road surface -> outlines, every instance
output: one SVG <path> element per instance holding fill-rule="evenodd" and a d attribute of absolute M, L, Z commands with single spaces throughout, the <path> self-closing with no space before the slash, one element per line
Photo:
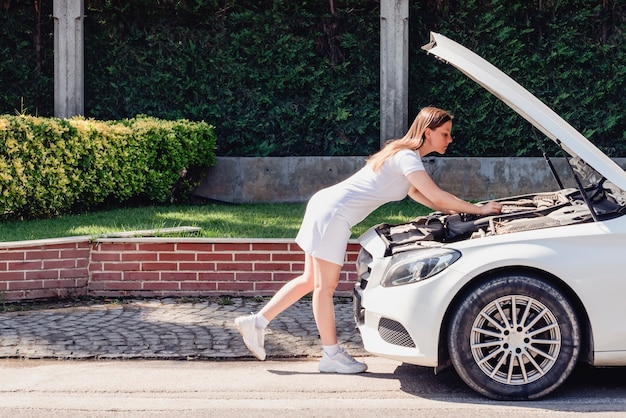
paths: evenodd
<path fill-rule="evenodd" d="M 365 357 L 370 369 L 361 375 L 325 375 L 317 372 L 317 359 L 303 360 L 274 360 L 265 362 L 241 360 L 180 361 L 166 360 L 0 360 L 0 416 L 23 417 L 170 417 L 276 417 L 406 417 L 410 416 L 431 417 L 555 417 L 579 415 L 609 417 L 626 416 L 626 374 L 624 369 L 607 369 L 595 370 L 581 366 L 559 392 L 538 402 L 495 402 L 476 394 L 466 387 L 452 370 L 445 370 L 435 377 L 431 369 L 408 365 L 375 357 Z"/>

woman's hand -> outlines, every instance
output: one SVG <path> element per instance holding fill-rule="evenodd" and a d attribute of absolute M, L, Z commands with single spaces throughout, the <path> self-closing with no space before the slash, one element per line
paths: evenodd
<path fill-rule="evenodd" d="M 502 204 L 498 202 L 490 201 L 480 206 L 480 214 L 483 215 L 499 214 L 502 210 Z"/>

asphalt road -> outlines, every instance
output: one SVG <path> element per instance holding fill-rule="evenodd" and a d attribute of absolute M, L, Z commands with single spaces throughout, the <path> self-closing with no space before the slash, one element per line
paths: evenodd
<path fill-rule="evenodd" d="M 0 416 L 23 417 L 222 417 L 226 416 L 249 417 L 279 416 L 284 417 L 395 417 L 413 416 L 428 417 L 555 417 L 579 415 L 608 417 L 626 416 L 626 382 L 624 369 L 577 369 L 572 378 L 553 396 L 534 402 L 495 402 L 482 397 L 469 390 L 450 369 L 435 376 L 431 370 L 374 357 L 364 357 L 369 366 L 368 372 L 360 375 L 325 375 L 317 372 L 317 359 L 277 360 L 262 362 L 250 360 L 205 360 L 185 361 L 163 360 L 28 360 L 8 359 L 0 360 Z"/>

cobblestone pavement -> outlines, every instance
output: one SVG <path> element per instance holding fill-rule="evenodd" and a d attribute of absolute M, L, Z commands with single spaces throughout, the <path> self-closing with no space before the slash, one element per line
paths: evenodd
<path fill-rule="evenodd" d="M 0 313 L 0 358 L 49 359 L 230 359 L 251 357 L 234 325 L 234 319 L 240 315 L 258 311 L 267 300 L 252 298 L 210 298 L 184 299 L 173 298 L 169 299 L 137 299 L 117 301 L 87 301 L 67 303 L 58 302 L 47 305 L 5 305 L 4 311 Z M 279 315 L 270 325 L 272 332 L 266 336 L 266 350 L 269 358 L 320 357 L 321 344 L 312 313 L 310 300 L 301 300 Z M 336 301 L 335 308 L 338 340 L 353 356 L 365 355 L 359 334 L 354 325 L 351 301 L 342 299 Z"/>

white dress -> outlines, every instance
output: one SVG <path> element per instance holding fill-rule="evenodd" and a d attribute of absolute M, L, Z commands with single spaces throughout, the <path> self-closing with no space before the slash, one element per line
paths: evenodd
<path fill-rule="evenodd" d="M 307 254 L 340 265 L 344 263 L 346 247 L 351 234 L 351 227 L 362 221 L 373 211 L 385 203 L 404 199 L 408 194 L 410 183 L 406 176 L 412 172 L 425 169 L 418 152 L 407 149 L 398 152 L 386 161 L 377 173 L 373 171 L 371 165 L 367 164 L 356 173 L 342 182 L 319 191 L 312 196 L 308 203 L 302 223 L 295 241 Z"/>

